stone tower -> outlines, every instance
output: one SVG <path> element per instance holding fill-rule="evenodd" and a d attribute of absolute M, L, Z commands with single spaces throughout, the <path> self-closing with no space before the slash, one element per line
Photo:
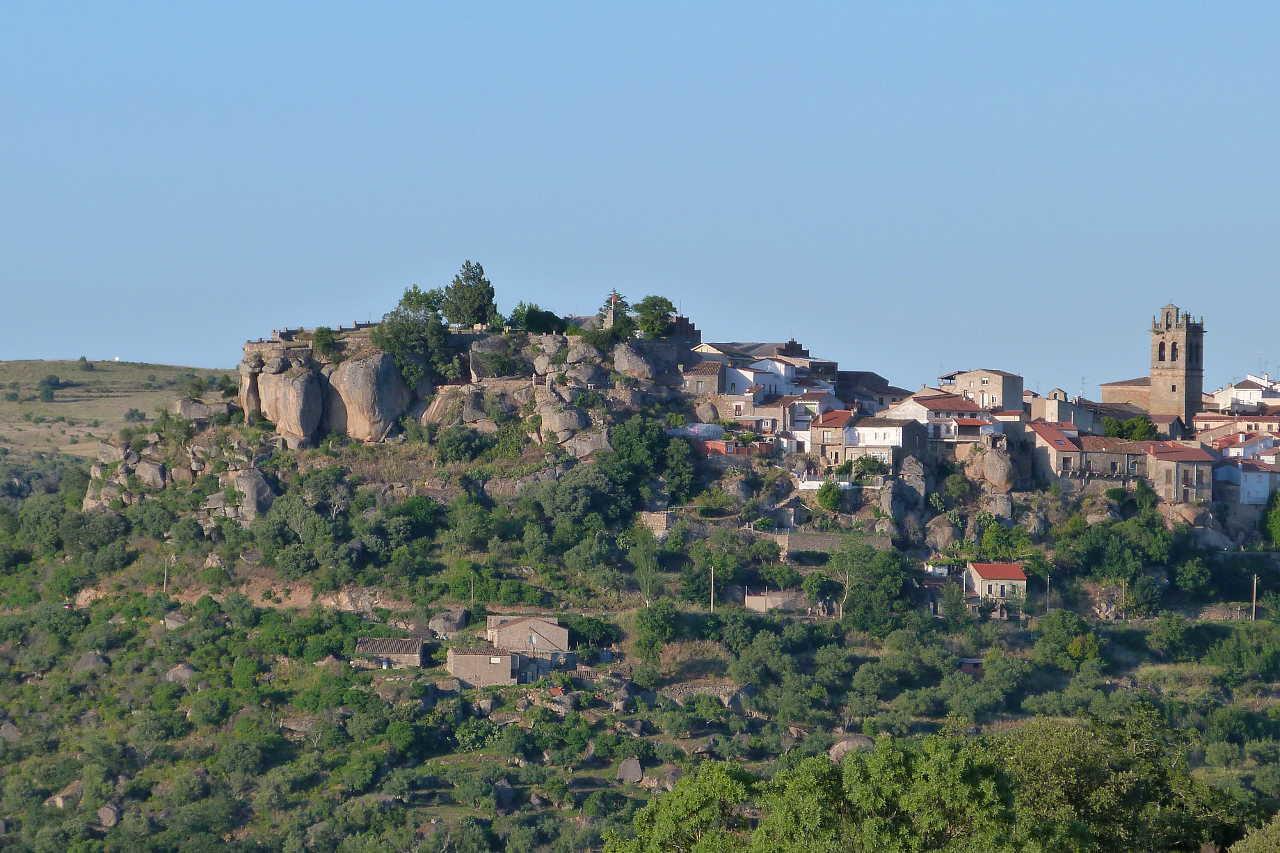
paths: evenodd
<path fill-rule="evenodd" d="M 1169 304 L 1162 308 L 1153 321 L 1151 331 L 1151 361 L 1149 411 L 1151 415 L 1179 416 L 1186 427 L 1191 428 L 1193 416 L 1201 410 L 1203 381 L 1203 346 L 1204 328 L 1203 317 L 1197 320 L 1184 313 L 1175 305 Z"/>

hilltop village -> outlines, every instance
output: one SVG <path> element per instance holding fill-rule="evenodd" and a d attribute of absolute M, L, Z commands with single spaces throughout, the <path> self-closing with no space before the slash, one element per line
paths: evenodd
<path fill-rule="evenodd" d="M 699 849 L 711 839 L 763 849 L 876 849 L 1225 850 L 1280 809 L 1280 570 L 1280 383 L 1263 374 L 1205 393 L 1205 320 L 1167 304 L 1128 345 L 1151 353 L 1148 376 L 1103 384 L 1094 400 L 1027 385 L 1012 364 L 957 368 L 916 390 L 812 352 L 801 342 L 711 341 L 665 297 L 608 293 L 597 311 L 566 317 L 523 302 L 503 315 L 481 266 L 468 262 L 447 288 L 409 291 L 379 324 L 283 329 L 245 343 L 237 376 L 208 381 L 105 443 L 87 475 L 62 470 L 23 474 L 0 510 L 5 623 L 0 656 L 15 678 L 0 702 L 0 745 L 17 782 L 0 795 L 0 837 L 49 850 L 81 843 L 305 849 L 474 850 Z M 917 804 L 947 801 L 940 824 Z"/>

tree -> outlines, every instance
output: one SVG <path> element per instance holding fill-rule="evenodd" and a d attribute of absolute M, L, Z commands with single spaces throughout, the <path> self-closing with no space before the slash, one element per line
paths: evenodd
<path fill-rule="evenodd" d="M 314 330 L 312 343 L 314 351 L 324 357 L 332 357 L 337 351 L 338 342 L 336 335 L 332 329 L 326 326 L 319 326 Z"/>
<path fill-rule="evenodd" d="M 655 295 L 650 295 L 645 297 L 635 305 L 633 310 L 638 328 L 645 338 L 656 339 L 665 337 L 672 325 L 674 315 L 676 311 L 674 304 L 667 298 Z"/>
<path fill-rule="evenodd" d="M 1057 610 L 1043 616 L 1037 625 L 1039 635 L 1033 648 L 1032 657 L 1037 663 L 1056 666 L 1073 673 L 1084 660 L 1100 658 L 1100 650 L 1098 642 L 1083 619 L 1073 612 L 1066 610 Z"/>
<path fill-rule="evenodd" d="M 669 599 L 659 599 L 652 604 L 638 611 L 636 617 L 636 644 L 642 658 L 652 661 L 656 660 L 661 647 L 675 638 L 679 624 L 680 613 Z"/>
<path fill-rule="evenodd" d="M 450 284 L 443 289 L 440 299 L 440 309 L 450 323 L 466 326 L 495 323 L 499 316 L 495 300 L 494 288 L 486 277 L 482 265 L 466 260 Z"/>
<path fill-rule="evenodd" d="M 1276 814 L 1268 823 L 1253 829 L 1241 840 L 1229 847 L 1229 853 L 1273 853 L 1280 848 L 1280 814 Z"/>
<path fill-rule="evenodd" d="M 638 811 L 633 820 L 633 837 L 624 839 L 615 834 L 607 835 L 605 849 L 611 853 L 648 853 L 652 851 L 697 851 L 704 853 L 737 849 L 741 846 L 734 841 L 746 833 L 746 820 L 739 807 L 749 800 L 756 782 L 755 778 L 736 765 L 707 761 L 679 780 L 672 791 L 653 800 Z"/>
<path fill-rule="evenodd" d="M 387 314 L 372 333 L 372 342 L 394 359 L 406 384 L 412 387 L 427 379 L 456 375 L 459 369 L 456 360 L 450 360 L 448 349 L 448 334 L 439 313 L 438 296 L 421 291 L 416 284 L 406 290 L 396 308 Z"/>
<path fill-rule="evenodd" d="M 536 334 L 563 333 L 568 326 L 564 319 L 550 311 L 543 310 L 536 303 L 526 303 L 522 301 L 515 306 L 508 320 L 508 324 L 513 328 Z"/>
<path fill-rule="evenodd" d="M 841 492 L 837 484 L 832 480 L 826 480 L 819 488 L 816 495 L 818 504 L 824 509 L 831 512 L 835 512 L 839 509 L 841 502 Z"/>
<path fill-rule="evenodd" d="M 1170 660 L 1187 660 L 1191 653 L 1191 645 L 1190 640 L 1191 626 L 1187 619 L 1176 613 L 1166 612 L 1158 616 L 1147 637 L 1147 646 L 1163 657 Z"/>
<path fill-rule="evenodd" d="M 943 491 L 948 503 L 952 506 L 960 505 L 968 500 L 972 492 L 972 485 L 962 473 L 953 473 L 944 480 Z"/>
<path fill-rule="evenodd" d="M 839 618 L 851 627 L 881 636 L 886 635 L 898 625 L 900 616 L 907 608 L 906 588 L 909 578 L 903 554 L 896 551 L 878 551 L 855 536 L 851 541 L 832 555 L 829 564 L 844 584 L 838 612 Z"/>
<path fill-rule="evenodd" d="M 1268 509 L 1264 519 L 1265 530 L 1268 539 L 1274 545 L 1280 545 L 1280 491 L 1276 491 L 1271 496 Z"/>
<path fill-rule="evenodd" d="M 627 558 L 633 568 L 633 577 L 639 588 L 646 605 L 651 604 L 656 596 L 661 580 L 657 555 L 658 543 L 652 532 L 646 527 L 636 523 L 630 534 L 630 542 L 627 547 Z"/>
<path fill-rule="evenodd" d="M 848 807 L 850 844 L 844 848 L 865 851 L 890 850 L 972 850 L 996 851 L 1017 849 L 1006 836 L 1013 818 L 1011 793 L 998 759 L 980 744 L 967 739 L 939 736 L 926 739 L 916 747 L 883 737 L 870 752 L 856 751 L 847 754 L 843 767 L 843 794 Z"/>
<path fill-rule="evenodd" d="M 1112 417 L 1103 417 L 1104 435 L 1111 437 L 1116 437 L 1136 441 L 1146 441 L 1158 439 L 1158 433 L 1152 421 L 1146 415 L 1141 415 L 1123 420 Z"/>

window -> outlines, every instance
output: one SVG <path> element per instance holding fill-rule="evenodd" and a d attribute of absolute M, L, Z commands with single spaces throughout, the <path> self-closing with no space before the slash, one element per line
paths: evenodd
<path fill-rule="evenodd" d="M 1170 360 L 1175 362 L 1178 360 L 1179 352 L 1179 347 L 1177 342 L 1173 342 L 1171 346 L 1171 356 Z"/>
<path fill-rule="evenodd" d="M 1000 584 L 999 589 L 999 594 L 1001 598 L 1006 596 L 1006 584 Z"/>
<path fill-rule="evenodd" d="M 984 376 L 981 380 L 981 385 L 988 385 L 989 383 L 989 379 L 985 377 Z"/>
<path fill-rule="evenodd" d="M 1166 346 L 1165 342 L 1161 341 L 1158 348 L 1158 361 L 1163 362 L 1166 360 Z"/>
<path fill-rule="evenodd" d="M 496 665 L 501 664 L 502 660 L 501 657 L 495 656 L 491 656 L 489 660 L 489 664 Z"/>
<path fill-rule="evenodd" d="M 993 585 L 989 583 L 988 582 L 986 589 L 986 591 L 988 595 L 992 595 Z"/>
<path fill-rule="evenodd" d="M 1174 385 L 1171 385 L 1171 391 L 1175 393 L 1178 389 L 1176 384 L 1172 384 Z"/>

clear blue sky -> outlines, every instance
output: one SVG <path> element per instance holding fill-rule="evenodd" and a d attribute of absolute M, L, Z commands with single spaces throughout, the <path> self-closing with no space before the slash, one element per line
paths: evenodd
<path fill-rule="evenodd" d="M 1021 371 L 1032 387 L 1095 391 L 1098 382 L 1145 373 L 1145 322 L 1169 299 L 1207 316 L 1209 384 L 1280 361 L 1276 331 L 1280 123 L 1280 6 L 1271 2 L 1218 5 L 1171 3 L 769 3 L 24 3 L 8 0 L 0 14 L 0 358 L 80 356 L 233 366 L 243 340 L 282 326 L 378 318 L 407 284 L 442 285 L 466 257 L 484 262 L 505 310 L 522 298 L 565 313 L 595 308 L 609 289 L 670 295 L 712 339 L 800 339 L 816 352 L 911 387 L 956 367 L 985 366 Z"/>

